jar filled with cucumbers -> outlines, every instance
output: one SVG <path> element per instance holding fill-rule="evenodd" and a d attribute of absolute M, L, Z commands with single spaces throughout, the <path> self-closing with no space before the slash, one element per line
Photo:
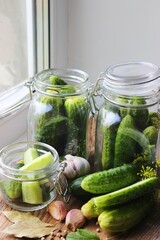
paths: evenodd
<path fill-rule="evenodd" d="M 32 80 L 28 84 L 32 93 L 32 98 L 29 110 L 28 117 L 28 139 L 34 141 L 38 141 L 46 143 L 54 147 L 57 151 L 60 157 L 61 158 L 67 154 L 78 155 L 86 158 L 86 136 L 88 120 L 90 111 L 89 104 L 89 100 L 90 82 L 88 74 L 80 70 L 74 69 L 47 69 L 35 75 Z"/>
<path fill-rule="evenodd" d="M 68 189 L 68 185 L 63 173 L 66 164 L 59 163 L 59 156 L 56 150 L 52 147 L 47 144 L 39 142 L 18 142 L 4 147 L 0 152 L 0 186 L 4 201 L 12 208 L 21 211 L 33 211 L 41 209 L 45 207 L 57 197 L 60 192 L 63 196 L 66 203 L 70 197 Z"/>
<path fill-rule="evenodd" d="M 96 135 L 96 146 L 95 169 L 98 170 L 105 170 L 121 166 L 124 164 L 135 163 L 143 167 L 144 173 L 146 168 L 150 171 L 155 168 L 156 162 L 156 152 L 160 119 L 160 114 L 158 111 L 160 96 L 160 70 L 158 66 L 145 62 L 130 62 L 132 63 L 127 63 L 110 66 L 105 72 L 100 75 L 94 90 L 94 96 L 100 95 L 103 99 L 103 102 L 98 111 Z"/>
<path fill-rule="evenodd" d="M 95 108 L 96 122 L 95 152 L 94 167 L 94 172 L 89 174 L 81 179 L 77 179 L 71 184 L 71 189 L 74 193 L 77 186 L 83 191 L 83 195 L 91 194 L 88 199 L 82 206 L 81 210 L 84 216 L 89 219 L 93 218 L 97 218 L 100 228 L 112 234 L 125 232 L 139 224 L 150 214 L 155 212 L 155 206 L 159 206 L 160 160 L 159 136 L 160 114 L 159 110 L 160 92 L 160 71 L 159 67 L 153 64 L 144 62 L 130 62 L 111 66 L 103 73 L 99 77 L 93 90 L 93 98 Z M 100 104 L 98 105 L 98 99 Z"/>

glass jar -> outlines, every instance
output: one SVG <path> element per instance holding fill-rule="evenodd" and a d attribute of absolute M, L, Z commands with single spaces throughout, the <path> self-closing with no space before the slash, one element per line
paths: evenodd
<path fill-rule="evenodd" d="M 0 151 L 0 186 L 4 200 L 8 205 L 14 209 L 22 211 L 33 211 L 41 209 L 47 206 L 52 201 L 57 198 L 58 194 L 62 195 L 65 201 L 68 202 L 70 197 L 67 181 L 63 174 L 63 171 L 65 167 L 65 164 L 59 162 L 59 157 L 57 151 L 52 147 L 46 144 L 38 142 L 19 142 L 12 144 L 5 147 Z M 30 148 L 35 148 L 39 156 L 49 152 L 52 154 L 54 162 L 47 167 L 40 168 L 36 170 L 24 170 L 23 167 L 24 153 Z"/>
<path fill-rule="evenodd" d="M 35 75 L 32 80 L 28 85 L 32 86 L 34 92 L 32 98 L 29 110 L 28 117 L 28 139 L 33 141 L 37 141 L 44 142 L 54 147 L 57 151 L 60 157 L 62 157 L 67 154 L 78 155 L 86 158 L 86 137 L 87 127 L 90 109 L 89 106 L 89 96 L 90 82 L 88 74 L 82 71 L 74 69 L 47 69 Z"/>
<path fill-rule="evenodd" d="M 95 163 L 94 167 L 95 171 L 113 168 L 121 166 L 127 163 L 137 163 L 141 168 L 141 174 L 144 179 L 147 174 L 151 175 L 155 173 L 156 157 L 156 151 L 160 119 L 160 113 L 158 112 L 160 96 L 160 70 L 158 66 L 145 62 L 130 62 L 111 66 L 103 73 L 100 76 L 93 91 L 93 95 L 103 97 L 103 101 L 101 105 L 98 109 L 97 119 L 95 153 Z"/>

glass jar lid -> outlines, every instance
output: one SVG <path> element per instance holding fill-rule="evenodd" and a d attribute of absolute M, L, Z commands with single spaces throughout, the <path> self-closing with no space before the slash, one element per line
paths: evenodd
<path fill-rule="evenodd" d="M 127 62 L 129 63 L 125 63 L 109 66 L 111 67 L 107 68 L 105 72 L 101 74 L 100 79 L 103 79 L 103 87 L 104 93 L 109 99 L 109 95 L 113 94 L 117 94 L 121 96 L 139 96 L 144 97 L 150 99 L 150 102 L 158 102 L 160 98 L 160 69 L 158 66 L 151 63 L 143 62 Z"/>
<path fill-rule="evenodd" d="M 128 62 L 130 63 L 125 63 L 111 66 L 106 70 L 105 74 L 108 80 L 113 84 L 129 85 L 133 85 L 145 83 L 155 79 L 159 77 L 160 75 L 160 69 L 158 66 L 151 63 L 145 62 Z"/>

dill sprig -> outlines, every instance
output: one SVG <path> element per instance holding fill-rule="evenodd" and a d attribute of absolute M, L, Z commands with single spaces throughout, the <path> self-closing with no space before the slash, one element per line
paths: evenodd
<path fill-rule="evenodd" d="M 156 175 L 156 170 L 153 168 L 149 166 L 145 166 L 143 164 L 139 174 L 137 175 L 141 175 L 140 176 L 142 180 L 149 178 L 157 176 Z"/>

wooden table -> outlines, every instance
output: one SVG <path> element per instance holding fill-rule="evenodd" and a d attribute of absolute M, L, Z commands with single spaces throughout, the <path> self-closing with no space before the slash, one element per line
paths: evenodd
<path fill-rule="evenodd" d="M 156 240 L 160 239 L 160 206 L 156 206 L 152 211 L 150 215 L 142 222 L 131 230 L 124 234 L 120 234 L 116 236 L 111 238 L 113 240 Z M 20 238 L 16 238 L 10 235 L 3 234 L 1 231 L 5 228 L 11 224 L 11 222 L 3 215 L 2 211 L 9 210 L 13 210 L 5 204 L 1 195 L 0 196 L 0 240 L 17 240 Z M 46 207 L 45 209 L 38 211 L 33 212 L 33 215 L 38 216 L 41 220 L 45 222 L 49 222 L 55 224 L 63 229 L 67 228 L 64 224 L 54 220 L 46 210 Z M 100 238 L 101 240 L 105 240 L 106 238 L 106 233 L 103 231 L 97 232 L 96 220 L 91 220 L 93 221 L 87 221 L 87 222 L 84 227 L 91 230 L 97 234 Z M 73 207 L 79 208 L 82 204 L 75 199 L 72 199 L 69 208 L 75 208 Z M 26 238 L 22 238 L 20 239 L 26 240 Z M 58 237 L 57 240 L 59 239 Z"/>

